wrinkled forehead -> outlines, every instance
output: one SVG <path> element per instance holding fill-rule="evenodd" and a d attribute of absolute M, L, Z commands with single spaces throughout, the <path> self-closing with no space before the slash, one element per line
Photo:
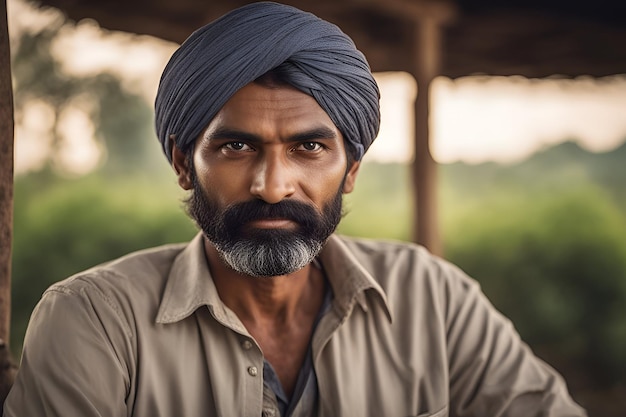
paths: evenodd
<path fill-rule="evenodd" d="M 295 142 L 323 140 L 331 140 L 339 143 L 343 149 L 343 135 L 329 116 L 313 98 L 290 86 L 281 86 L 269 87 L 255 83 L 250 83 L 235 93 L 219 111 L 206 128 L 202 136 L 226 139 L 240 138 L 256 142 Z"/>

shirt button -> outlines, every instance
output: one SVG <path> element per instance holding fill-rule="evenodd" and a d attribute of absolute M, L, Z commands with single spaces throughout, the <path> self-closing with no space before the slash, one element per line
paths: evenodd
<path fill-rule="evenodd" d="M 247 370 L 249 374 L 250 375 L 254 377 L 258 375 L 258 371 L 257 367 L 253 366 L 249 366 Z"/>
<path fill-rule="evenodd" d="M 242 342 L 242 348 L 245 350 L 250 350 L 252 347 L 252 343 L 248 340 L 246 340 Z"/>

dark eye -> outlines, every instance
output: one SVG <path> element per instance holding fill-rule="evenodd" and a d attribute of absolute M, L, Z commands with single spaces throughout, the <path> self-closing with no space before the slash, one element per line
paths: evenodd
<path fill-rule="evenodd" d="M 230 142 L 225 145 L 225 147 L 231 150 L 235 151 L 239 151 L 248 150 L 249 146 L 246 143 L 242 142 Z"/>
<path fill-rule="evenodd" d="M 320 150 L 322 146 L 320 143 L 316 142 L 303 142 L 298 146 L 302 149 L 306 151 L 315 151 Z"/>

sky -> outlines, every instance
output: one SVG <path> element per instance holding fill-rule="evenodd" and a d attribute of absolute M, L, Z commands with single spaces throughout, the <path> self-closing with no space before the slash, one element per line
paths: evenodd
<path fill-rule="evenodd" d="M 465 77 L 454 81 L 443 77 L 436 78 L 431 87 L 431 150 L 436 161 L 443 163 L 459 161 L 474 163 L 493 161 L 508 163 L 520 161 L 538 150 L 565 140 L 575 140 L 586 149 L 599 152 L 608 151 L 622 144 L 626 138 L 626 75 L 597 79 L 583 77 L 572 80 L 532 80 L 519 77 Z M 149 103 L 153 102 L 161 71 L 177 45 L 149 37 L 101 30 L 94 21 L 82 21 L 75 25 L 68 25 L 54 45 L 54 53 L 61 57 L 66 71 L 78 75 L 90 75 L 105 70 L 119 74 L 128 89 L 144 96 Z M 413 133 L 412 108 L 418 89 L 412 77 L 405 73 L 376 73 L 376 78 L 381 89 L 382 124 L 379 136 L 366 156 L 366 160 L 382 162 L 409 162 L 413 155 L 411 143 Z M 77 171 L 87 171 L 98 162 L 99 149 L 95 142 L 88 139 L 93 127 L 78 102 L 74 109 L 64 116 L 67 148 L 65 162 L 75 165 Z M 16 171 L 28 170 L 46 151 L 41 145 L 50 111 L 40 103 L 33 103 L 28 110 L 23 124 L 16 126 Z M 8 0 L 10 34 L 12 38 L 24 30 L 36 30 L 56 16 L 53 11 L 43 12 L 26 5 L 19 0 Z"/>

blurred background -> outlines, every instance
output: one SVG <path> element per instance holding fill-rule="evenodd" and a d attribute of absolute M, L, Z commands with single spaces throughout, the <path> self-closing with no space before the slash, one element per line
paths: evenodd
<path fill-rule="evenodd" d="M 509 317 L 532 349 L 564 375 L 576 400 L 588 409 L 591 416 L 625 416 L 626 405 L 626 75 L 525 78 L 521 76 L 470 74 L 460 77 L 434 76 L 430 85 L 430 149 L 437 168 L 436 186 L 441 255 L 457 264 L 478 281 L 495 306 Z M 148 36 L 102 29 L 94 19 L 70 20 L 60 10 L 19 0 L 8 0 L 15 110 L 15 181 L 11 350 L 18 359 L 29 314 L 47 286 L 78 271 L 138 249 L 190 239 L 197 231 L 180 207 L 183 196 L 155 137 L 152 105 L 161 71 L 177 44 Z M 415 205 L 411 180 L 414 155 L 414 103 L 420 91 L 414 77 L 406 72 L 376 72 L 382 91 L 383 129 L 364 162 L 355 192 L 345 198 L 347 214 L 339 230 L 348 235 L 412 241 Z"/>

